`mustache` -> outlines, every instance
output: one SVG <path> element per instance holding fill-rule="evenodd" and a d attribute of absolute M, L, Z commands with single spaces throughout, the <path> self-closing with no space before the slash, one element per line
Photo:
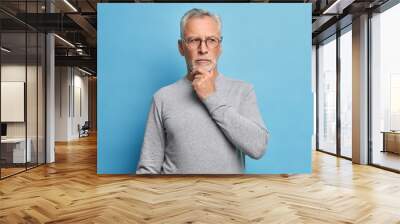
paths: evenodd
<path fill-rule="evenodd" d="M 214 62 L 213 61 L 213 60 L 205 58 L 200 58 L 192 60 L 195 62 L 202 61 Z"/>

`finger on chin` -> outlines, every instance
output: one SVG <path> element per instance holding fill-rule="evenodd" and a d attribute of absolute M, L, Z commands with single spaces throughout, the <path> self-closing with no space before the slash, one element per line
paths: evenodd
<path fill-rule="evenodd" d="M 200 80 L 203 76 L 203 74 L 196 74 L 194 77 L 195 80 Z"/>
<path fill-rule="evenodd" d="M 194 80 L 192 83 L 193 86 L 198 86 L 199 84 L 199 80 Z"/>
<path fill-rule="evenodd" d="M 209 73 L 207 69 L 203 67 L 199 67 L 198 70 L 198 72 L 204 75 L 208 74 Z"/>

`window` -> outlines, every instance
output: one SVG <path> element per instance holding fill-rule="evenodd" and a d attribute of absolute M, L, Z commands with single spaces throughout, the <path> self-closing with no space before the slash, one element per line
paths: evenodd
<path fill-rule="evenodd" d="M 340 123 L 340 144 L 341 142 L 340 150 L 340 154 L 345 157 L 352 158 L 352 33 L 351 26 L 349 26 L 343 30 L 340 39 Z"/>
<path fill-rule="evenodd" d="M 400 55 L 400 34 L 398 30 L 400 18 L 400 4 L 399 4 L 379 14 L 374 14 L 371 20 L 371 38 L 372 42 L 371 57 L 372 61 L 371 82 L 371 131 L 372 149 L 371 158 L 373 164 L 397 170 L 400 170 L 400 76 L 400 65 L 399 61 Z"/>
<path fill-rule="evenodd" d="M 318 149 L 332 153 L 336 153 L 336 40 L 336 36 L 333 36 L 319 46 L 318 49 L 318 111 Z"/>

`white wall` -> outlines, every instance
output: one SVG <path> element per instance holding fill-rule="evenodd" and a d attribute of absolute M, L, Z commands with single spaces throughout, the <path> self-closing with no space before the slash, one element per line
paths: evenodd
<path fill-rule="evenodd" d="M 56 67 L 55 100 L 55 121 L 56 125 L 55 138 L 56 141 L 67 141 L 79 138 L 78 128 L 78 124 L 83 125 L 88 119 L 88 77 L 75 68 L 69 67 Z"/>
<path fill-rule="evenodd" d="M 65 67 L 56 67 L 55 70 L 55 141 L 67 141 L 69 137 L 68 138 L 69 127 L 68 123 L 69 111 L 69 94 L 68 96 L 69 91 L 70 79 L 69 68 Z"/>
<path fill-rule="evenodd" d="M 26 68 L 24 63 L 24 65 L 14 64 L 9 64 L 7 65 L 2 65 L 1 68 L 1 81 L 5 82 L 10 81 L 26 82 L 25 78 L 26 72 Z M 25 123 L 23 122 L 10 122 L 12 123 L 7 123 L 7 137 L 25 137 Z M 31 74 L 30 70 L 32 70 L 32 66 L 28 66 L 28 74 Z M 1 110 L 6 110 L 6 108 L 1 108 Z"/>
<path fill-rule="evenodd" d="M 28 138 L 31 133 L 35 133 L 36 137 L 36 128 L 37 116 L 36 111 L 37 107 L 36 82 L 36 66 L 28 66 L 16 64 L 6 64 L 1 66 L 1 82 L 10 82 L 14 81 L 21 82 L 26 82 L 25 78 L 26 74 L 28 79 L 27 96 L 27 106 L 28 134 Z M 7 133 L 8 137 L 25 137 L 25 122 L 7 122 Z M 8 108 L 2 108 L 2 110 L 6 110 Z M 40 107 L 44 105 L 39 105 Z M 41 73 L 41 70 L 38 71 Z"/>
<path fill-rule="evenodd" d="M 75 95 L 73 97 L 74 101 L 72 111 L 71 130 L 71 134 L 73 138 L 77 138 L 79 137 L 78 128 L 78 124 L 83 125 L 85 121 L 88 121 L 88 78 L 87 76 L 83 76 L 80 74 L 84 74 L 78 71 L 78 75 L 76 74 L 77 70 L 75 70 L 74 81 L 74 93 Z M 80 94 L 80 98 L 79 100 L 79 96 Z"/>

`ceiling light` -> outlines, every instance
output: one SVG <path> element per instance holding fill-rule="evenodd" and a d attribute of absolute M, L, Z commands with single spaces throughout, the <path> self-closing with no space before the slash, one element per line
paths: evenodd
<path fill-rule="evenodd" d="M 68 45 L 74 48 L 75 48 L 75 45 L 74 45 L 70 42 L 60 36 L 56 34 L 54 34 L 55 36 L 56 37 Z"/>
<path fill-rule="evenodd" d="M 1 47 L 1 51 L 3 51 L 7 53 L 10 53 L 12 51 L 4 47 Z"/>
<path fill-rule="evenodd" d="M 346 8 L 356 0 L 337 0 L 325 10 L 324 11 L 322 14 L 342 14 L 344 9 Z"/>
<path fill-rule="evenodd" d="M 69 0 L 64 0 L 64 3 L 68 5 L 74 12 L 78 12 L 78 10 L 69 2 L 67 1 Z"/>
<path fill-rule="evenodd" d="M 93 75 L 89 72 L 78 67 L 78 71 L 79 70 L 84 73 L 90 76 L 91 76 Z"/>

